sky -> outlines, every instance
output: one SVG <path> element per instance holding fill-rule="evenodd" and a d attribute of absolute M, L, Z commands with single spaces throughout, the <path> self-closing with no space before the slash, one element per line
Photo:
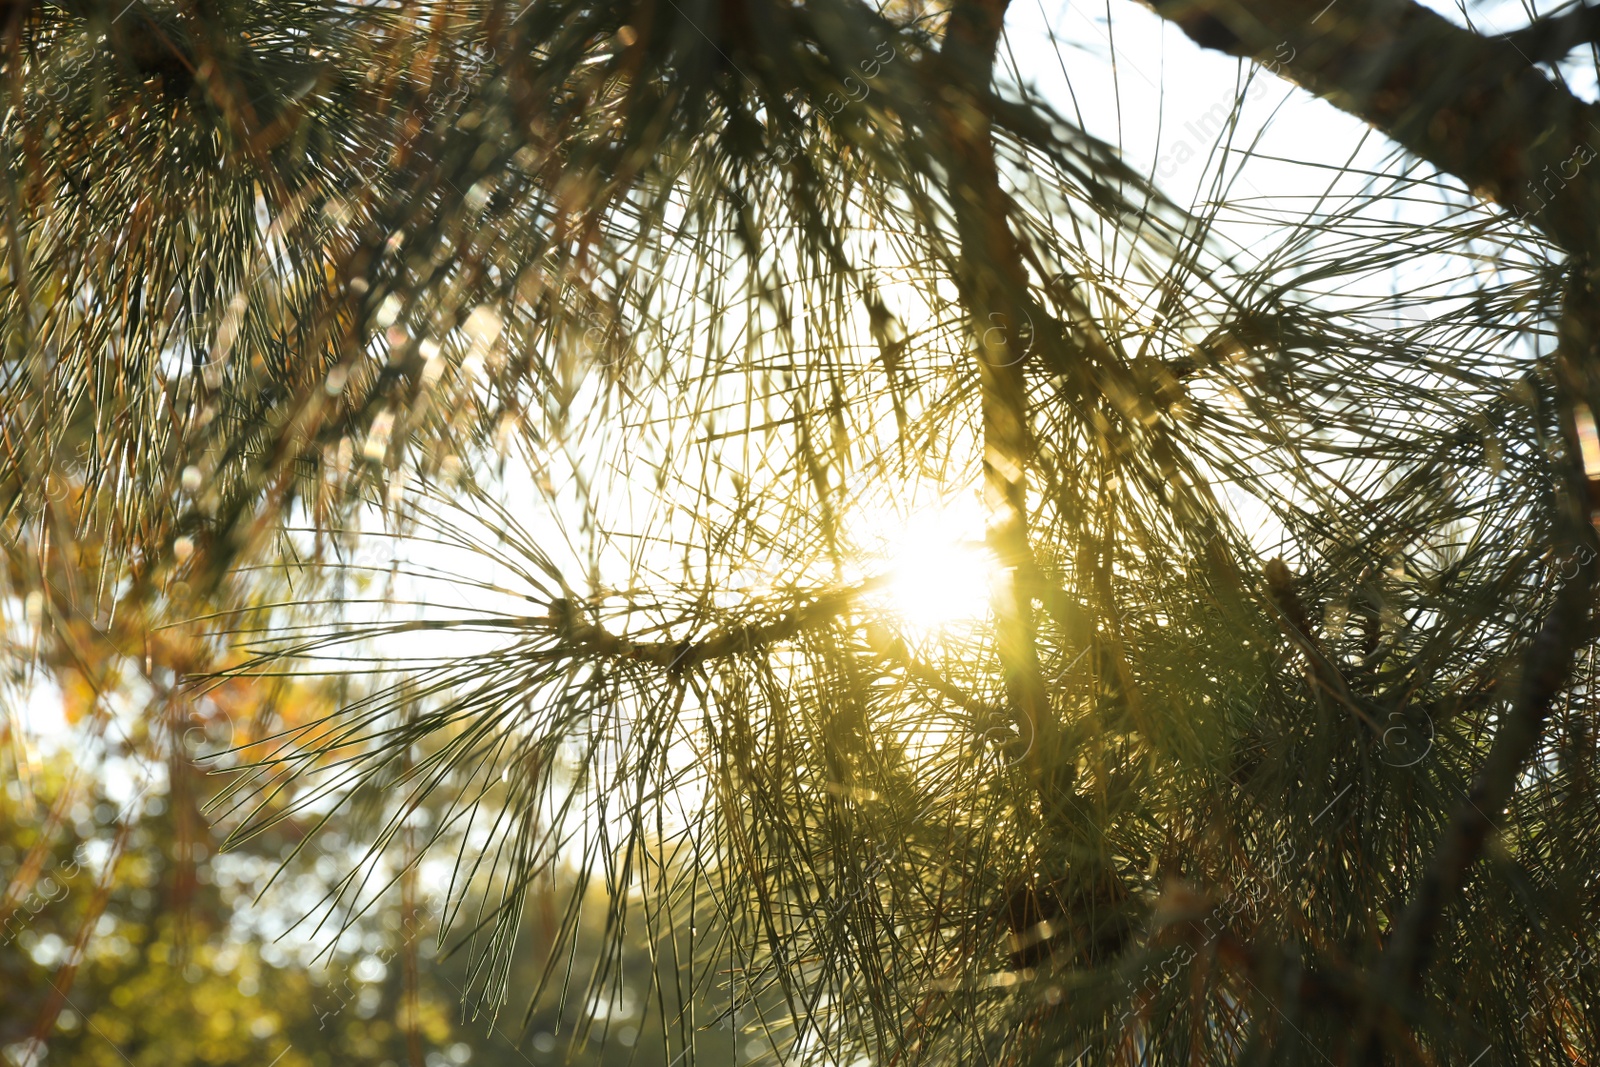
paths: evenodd
<path fill-rule="evenodd" d="M 1139 4 L 1121 0 L 1014 0 L 1007 17 L 1007 42 L 1023 80 L 1065 114 L 1081 114 L 1088 132 L 1119 146 L 1129 161 L 1152 170 L 1165 191 L 1180 202 L 1198 192 L 1216 131 L 1230 111 L 1246 68 L 1234 58 L 1196 46 L 1176 27 Z M 1310 166 L 1377 165 L 1391 154 L 1391 145 L 1360 121 L 1265 70 L 1258 70 L 1247 91 L 1240 144 L 1257 130 L 1266 130 L 1256 159 L 1247 164 L 1240 188 L 1267 198 L 1293 197 L 1311 183 Z M 1470 25 L 1480 33 L 1503 33 L 1527 25 L 1530 17 L 1519 0 L 1492 0 L 1460 7 L 1444 0 L 1423 0 L 1423 4 L 1459 25 Z M 1580 55 L 1561 67 L 1571 89 L 1586 100 L 1598 98 L 1594 66 Z M 1548 11 L 1564 5 L 1538 0 L 1537 9 Z M 1065 64 L 1051 45 L 1059 41 Z M 1063 64 L 1071 76 L 1071 89 L 1062 72 Z M 1072 111 L 1073 88 L 1080 108 Z"/>

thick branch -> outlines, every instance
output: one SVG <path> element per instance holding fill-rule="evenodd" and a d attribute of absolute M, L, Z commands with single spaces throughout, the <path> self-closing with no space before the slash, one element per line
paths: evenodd
<path fill-rule="evenodd" d="M 1584 102 L 1551 81 L 1511 39 L 1486 37 L 1460 28 L 1411 0 L 1244 0 L 1146 0 L 1200 45 L 1256 60 L 1370 124 L 1418 156 L 1534 224 L 1571 253 L 1600 252 L 1600 196 L 1592 163 L 1600 152 L 1600 108 Z"/>
<path fill-rule="evenodd" d="M 1046 765 L 1054 730 L 1037 655 L 1032 593 L 1034 565 L 1028 539 L 1026 476 L 1032 453 L 1023 365 L 1029 352 L 1021 342 L 1029 320 L 1024 313 L 1027 275 L 1020 244 L 1009 223 L 1008 199 L 1000 184 L 987 102 L 1007 0 L 958 0 L 951 9 L 940 55 L 952 85 L 967 88 L 965 93 L 942 93 L 943 141 L 960 246 L 957 276 L 977 346 L 982 400 L 985 492 L 990 514 L 989 543 L 1009 578 L 995 596 L 998 645 L 1008 696 L 1029 744 L 1035 771 Z"/>
<path fill-rule="evenodd" d="M 1551 63 L 1559 61 L 1579 46 L 1600 43 L 1600 6 L 1579 5 L 1562 13 L 1539 19 L 1522 29 L 1504 36 L 1531 63 Z"/>
<path fill-rule="evenodd" d="M 1360 707 L 1338 667 L 1325 653 L 1316 639 L 1308 614 L 1293 587 L 1293 577 L 1286 564 L 1280 558 L 1273 558 L 1264 570 L 1270 596 L 1277 620 L 1286 637 L 1299 649 L 1305 658 L 1308 678 L 1317 688 L 1331 696 L 1358 718 L 1374 726 L 1370 716 Z"/>

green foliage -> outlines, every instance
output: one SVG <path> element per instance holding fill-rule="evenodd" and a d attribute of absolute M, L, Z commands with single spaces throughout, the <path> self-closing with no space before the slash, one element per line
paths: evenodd
<path fill-rule="evenodd" d="M 305 951 L 314 943 L 283 929 L 300 919 L 294 902 L 259 893 L 293 842 L 296 827 L 248 849 L 217 856 L 213 835 L 186 841 L 165 790 L 144 788 L 132 801 L 115 802 L 98 789 L 75 793 L 64 760 L 52 759 L 41 768 L 36 795 L 23 801 L 17 788 L 0 796 L 0 860 L 15 873 L 37 847 L 45 849 L 37 877 L 16 900 L 8 899 L 0 929 L 0 1046 L 11 1060 L 22 1059 L 39 1019 L 60 1008 L 47 1032 L 50 1062 L 84 1065 L 137 1064 L 387 1064 L 667 1063 L 660 1016 L 641 998 L 653 980 L 651 959 L 632 943 L 619 963 L 618 997 L 597 1011 L 592 1002 L 542 1005 L 526 1031 L 466 1023 L 459 1012 L 465 961 L 438 959 L 427 934 L 436 919 L 425 906 L 406 911 L 396 893 L 383 915 L 366 919 L 327 957 Z M 108 852 L 95 846 L 117 838 L 121 823 L 130 824 L 104 905 L 94 898 Z M 320 895 L 331 854 L 320 864 L 296 864 L 292 873 L 300 897 Z M 698 1038 L 706 1050 L 730 1056 L 730 1032 L 711 1023 Z M 581 930 L 578 960 L 590 961 L 603 941 L 599 927 Z M 531 955 L 541 941 L 537 923 L 521 947 Z M 63 820 L 52 834 L 45 810 L 62 810 Z M 72 946 L 81 940 L 86 950 L 73 973 Z M 414 967 L 414 995 L 405 975 Z"/>

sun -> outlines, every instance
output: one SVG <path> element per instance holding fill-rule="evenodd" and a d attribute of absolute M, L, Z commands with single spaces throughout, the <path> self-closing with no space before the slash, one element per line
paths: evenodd
<path fill-rule="evenodd" d="M 981 623 L 989 615 L 992 592 L 1000 576 L 1000 567 L 983 540 L 984 514 L 978 502 L 958 499 L 909 511 L 894 510 L 879 516 L 872 534 L 883 577 L 882 596 L 908 636 L 922 639 Z"/>

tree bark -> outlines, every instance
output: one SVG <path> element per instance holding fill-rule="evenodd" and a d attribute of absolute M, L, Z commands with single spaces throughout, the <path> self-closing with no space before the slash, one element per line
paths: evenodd
<path fill-rule="evenodd" d="M 1553 63 L 1563 58 L 1579 45 L 1600 42 L 1600 6 L 1579 5 L 1563 13 L 1540 19 L 1522 29 L 1505 35 L 1505 39 L 1514 45 L 1531 63 Z"/>

